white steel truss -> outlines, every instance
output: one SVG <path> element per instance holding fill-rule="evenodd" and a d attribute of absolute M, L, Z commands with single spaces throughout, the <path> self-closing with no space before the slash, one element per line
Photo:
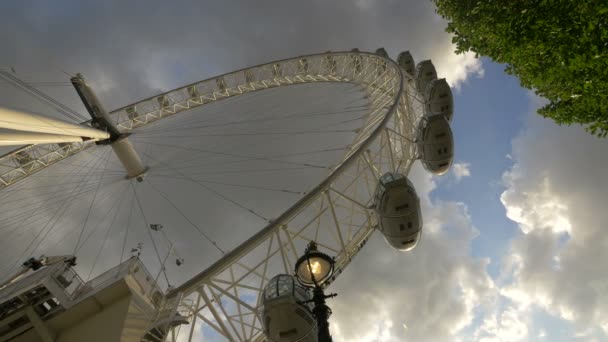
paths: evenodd
<path fill-rule="evenodd" d="M 369 112 L 344 158 L 323 181 L 277 218 L 238 247 L 224 255 L 218 262 L 167 294 L 165 308 L 171 307 L 190 318 L 190 326 L 180 326 L 168 332 L 167 341 L 192 340 L 195 329 L 208 329 L 230 341 L 264 341 L 261 321 L 257 310 L 258 298 L 267 281 L 278 273 L 293 273 L 294 263 L 309 241 L 316 240 L 321 250 L 336 257 L 336 273 L 327 286 L 342 272 L 365 244 L 374 230 L 377 223 L 372 211 L 372 199 L 379 176 L 386 172 L 399 172 L 407 174 L 416 156 L 415 143 L 416 125 L 422 114 L 422 100 L 411 84 L 412 77 L 391 60 L 374 54 L 355 52 L 343 52 L 312 55 L 293 58 L 244 69 L 179 88 L 113 111 L 110 115 L 121 132 L 136 132 L 139 127 L 186 110 L 227 98 L 265 89 L 303 83 L 330 82 L 350 83 L 360 86 L 367 94 Z M 91 142 L 27 146 L 0 157 L 0 190 L 54 163 L 91 146 Z"/>

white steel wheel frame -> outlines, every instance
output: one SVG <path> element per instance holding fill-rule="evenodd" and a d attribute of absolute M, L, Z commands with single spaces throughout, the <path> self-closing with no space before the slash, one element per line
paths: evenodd
<path fill-rule="evenodd" d="M 336 257 L 336 273 L 327 286 L 341 273 L 367 241 L 377 224 L 372 211 L 373 195 L 379 177 L 387 171 L 407 174 L 416 156 L 416 124 L 423 114 L 424 99 L 416 92 L 412 76 L 403 71 L 393 60 L 369 53 L 355 52 L 340 52 L 310 55 L 287 59 L 244 69 L 182 87 L 113 111 L 110 115 L 121 132 L 136 132 L 138 128 L 168 116 L 223 99 L 270 88 L 306 83 L 325 82 L 351 83 L 359 86 L 366 92 L 369 105 L 369 113 L 345 156 L 323 181 L 261 230 L 208 268 L 185 283 L 169 292 L 159 312 L 176 311 L 191 318 L 190 326 L 167 327 L 167 341 L 177 341 L 179 337 L 186 336 L 188 341 L 192 340 L 195 329 L 210 328 L 229 341 L 264 341 L 260 319 L 256 306 L 257 300 L 267 281 L 275 275 L 268 272 L 293 273 L 294 263 L 308 241 L 315 240 L 321 250 Z M 0 157 L 0 191 L 22 179 L 55 163 L 94 145 L 91 141 L 26 146 Z"/>

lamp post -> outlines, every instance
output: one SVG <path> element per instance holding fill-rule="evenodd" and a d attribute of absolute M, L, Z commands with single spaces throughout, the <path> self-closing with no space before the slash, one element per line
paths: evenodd
<path fill-rule="evenodd" d="M 333 341 L 329 331 L 329 324 L 328 320 L 331 314 L 331 310 L 326 304 L 326 299 L 337 295 L 335 294 L 325 295 L 323 288 L 323 284 L 333 275 L 335 259 L 317 250 L 317 244 L 311 241 L 308 245 L 303 256 L 298 259 L 295 269 L 296 277 L 303 286 L 313 289 L 313 297 L 311 301 L 314 303 L 313 314 L 317 322 L 318 332 L 318 342 L 331 342 Z"/>

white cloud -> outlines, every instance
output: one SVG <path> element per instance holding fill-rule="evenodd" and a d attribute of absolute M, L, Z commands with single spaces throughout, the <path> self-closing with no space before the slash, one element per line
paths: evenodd
<path fill-rule="evenodd" d="M 471 176 L 470 167 L 470 163 L 462 162 L 460 163 L 454 163 L 452 166 L 452 172 L 457 182 L 459 182 L 462 178 Z"/>
<path fill-rule="evenodd" d="M 484 70 L 481 60 L 475 57 L 473 53 L 468 53 L 457 55 L 453 53 L 455 46 L 450 45 L 445 47 L 445 52 L 434 62 L 441 78 L 446 78 L 449 84 L 458 91 L 463 83 L 471 76 L 479 78 L 483 78 L 484 74 Z"/>
<path fill-rule="evenodd" d="M 608 217 L 605 202 L 608 185 L 606 179 L 608 142 L 591 136 L 579 127 L 559 127 L 550 121 L 531 113 L 526 130 L 513 142 L 513 168 L 503 175 L 506 188 L 501 198 L 508 217 L 519 225 L 521 233 L 511 244 L 510 254 L 504 258 L 504 277 L 511 279 L 501 288 L 501 293 L 522 308 L 533 306 L 543 309 L 550 314 L 573 323 L 577 331 L 592 339 L 608 338 L 602 327 L 608 319 L 608 279 L 605 262 L 608 258 L 608 236 L 604 230 Z"/>
<path fill-rule="evenodd" d="M 471 241 L 479 234 L 473 226 L 465 205 L 457 202 L 432 202 L 427 195 L 436 186 L 430 175 L 416 167 L 411 175 L 422 201 L 425 224 L 422 240 L 416 249 L 408 253 L 392 250 L 378 233 L 371 239 L 366 247 L 336 282 L 331 291 L 337 291 L 339 300 L 329 302 L 335 314 L 332 318 L 336 340 L 353 341 L 454 341 L 473 320 L 478 309 L 495 294 L 494 283 L 485 270 L 489 260 L 474 258 L 470 255 Z"/>
<path fill-rule="evenodd" d="M 513 307 L 508 307 L 499 314 L 488 315 L 488 316 L 484 318 L 482 325 L 475 331 L 475 340 L 481 342 L 511 342 L 522 341 L 528 337 L 528 328 L 526 322 L 522 318 L 523 312 L 520 311 Z"/>

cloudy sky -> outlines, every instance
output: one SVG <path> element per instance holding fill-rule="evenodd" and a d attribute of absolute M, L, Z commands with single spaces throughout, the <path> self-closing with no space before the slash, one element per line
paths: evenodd
<path fill-rule="evenodd" d="M 605 197 L 608 192 L 608 141 L 591 137 L 578 126 L 560 127 L 533 114 L 543 102 L 502 72 L 504 67 L 469 55 L 454 56 L 450 36 L 443 32 L 446 23 L 437 16 L 429 0 L 385 1 L 246 1 L 202 2 L 180 0 L 169 2 L 133 1 L 5 1 L 0 4 L 0 67 L 14 67 L 22 78 L 30 82 L 65 82 L 70 74 L 82 71 L 93 84 L 109 110 L 161 92 L 225 72 L 281 58 L 326 51 L 343 51 L 356 47 L 367 52 L 384 46 L 393 58 L 402 50 L 410 50 L 416 60 L 432 59 L 441 77 L 447 78 L 454 90 L 456 111 L 452 125 L 456 144 L 456 160 L 451 173 L 437 178 L 414 166 L 411 176 L 422 201 L 425 224 L 422 243 L 411 253 L 393 252 L 377 234 L 331 288 L 340 295 L 329 302 L 334 311 L 331 322 L 336 341 L 608 341 L 608 235 L 602 230 L 608 220 Z M 2 104 L 44 112 L 24 96 L 9 95 L 8 85 L 0 86 Z M 56 86 L 42 89 L 72 107 L 84 112 L 71 88 Z"/>

